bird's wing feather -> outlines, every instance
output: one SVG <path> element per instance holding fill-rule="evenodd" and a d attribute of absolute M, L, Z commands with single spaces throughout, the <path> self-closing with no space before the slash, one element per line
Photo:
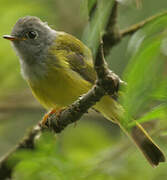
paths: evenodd
<path fill-rule="evenodd" d="M 76 72 L 86 80 L 92 83 L 92 84 L 94 83 L 96 78 L 96 74 L 92 66 L 92 63 L 88 63 L 90 62 L 84 60 L 85 57 L 79 54 L 74 53 L 70 53 L 67 57 L 67 59 L 72 70 Z"/>
<path fill-rule="evenodd" d="M 79 40 L 73 36 L 69 34 L 59 32 L 61 33 L 57 36 L 55 44 L 55 51 L 57 51 L 57 58 L 58 60 L 62 59 L 68 63 L 70 68 L 74 71 L 78 73 L 81 77 L 93 84 L 95 82 L 96 78 L 96 73 L 93 67 L 92 55 L 89 49 Z M 61 59 L 60 57 L 61 55 Z"/>

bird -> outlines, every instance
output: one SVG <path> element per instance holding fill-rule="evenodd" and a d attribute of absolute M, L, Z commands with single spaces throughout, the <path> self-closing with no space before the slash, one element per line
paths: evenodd
<path fill-rule="evenodd" d="M 70 105 L 82 95 L 86 93 L 94 84 L 96 80 L 96 73 L 93 66 L 93 57 L 89 48 L 77 38 L 68 33 L 54 30 L 45 22 L 34 16 L 27 16 L 19 19 L 14 26 L 10 35 L 3 35 L 4 38 L 11 41 L 14 49 L 19 58 L 21 69 L 21 73 L 23 77 L 27 82 L 34 96 L 50 113 L 54 113 Z M 165 161 L 165 157 L 160 148 L 156 145 L 148 134 L 140 124 L 135 121 L 136 125 L 128 130 L 120 120 L 124 110 L 117 100 L 109 95 L 105 95 L 101 100 L 94 105 L 93 108 L 102 114 L 107 119 L 119 125 L 122 130 L 129 136 L 141 151 L 150 164 L 154 167 L 160 163 Z"/>

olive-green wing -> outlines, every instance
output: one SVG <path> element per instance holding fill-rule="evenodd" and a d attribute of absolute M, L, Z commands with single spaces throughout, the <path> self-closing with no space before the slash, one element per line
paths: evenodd
<path fill-rule="evenodd" d="M 89 49 L 79 40 L 73 36 L 69 34 L 63 32 L 59 32 L 59 34 L 56 39 L 56 45 L 55 49 L 57 52 L 57 54 L 59 54 L 64 57 L 63 59 L 67 62 L 72 70 L 76 72 L 86 80 L 92 83 L 94 83 L 96 79 L 96 75 L 93 65 L 92 55 Z"/>
<path fill-rule="evenodd" d="M 72 70 L 76 72 L 84 79 L 92 84 L 94 84 L 96 79 L 96 73 L 93 66 L 93 58 L 90 50 L 79 40 L 73 36 L 69 34 L 62 32 L 58 32 L 58 35 L 55 42 L 54 51 L 56 51 L 56 57 L 57 61 L 64 60 Z M 116 100 L 117 99 L 117 95 L 113 95 L 112 98 Z"/>
<path fill-rule="evenodd" d="M 72 70 L 76 72 L 86 80 L 92 83 L 93 84 L 95 82 L 96 78 L 96 74 L 93 68 L 92 62 L 86 61 L 84 56 L 80 54 L 72 53 L 71 53 L 67 56 L 68 62 Z"/>

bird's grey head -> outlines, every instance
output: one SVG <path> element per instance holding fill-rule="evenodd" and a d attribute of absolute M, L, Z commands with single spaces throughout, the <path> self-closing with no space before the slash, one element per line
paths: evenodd
<path fill-rule="evenodd" d="M 39 63 L 36 61 L 42 61 L 46 58 L 48 49 L 49 47 L 53 42 L 55 38 L 56 32 L 50 28 L 47 24 L 47 23 L 42 22 L 39 18 L 31 16 L 27 16 L 18 20 L 13 28 L 12 32 L 10 36 L 4 36 L 4 38 L 11 40 L 16 50 L 19 57 L 20 57 L 21 61 L 23 61 L 27 64 L 32 65 L 30 64 Z"/>

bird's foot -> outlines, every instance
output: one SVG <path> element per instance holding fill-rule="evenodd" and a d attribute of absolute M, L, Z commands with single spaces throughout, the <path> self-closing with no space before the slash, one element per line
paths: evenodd
<path fill-rule="evenodd" d="M 47 121 L 49 117 L 50 116 L 54 114 L 57 116 L 59 116 L 64 109 L 65 108 L 56 108 L 58 109 L 53 109 L 44 115 L 44 116 L 41 122 L 40 123 L 41 126 L 44 127 L 46 126 Z"/>

